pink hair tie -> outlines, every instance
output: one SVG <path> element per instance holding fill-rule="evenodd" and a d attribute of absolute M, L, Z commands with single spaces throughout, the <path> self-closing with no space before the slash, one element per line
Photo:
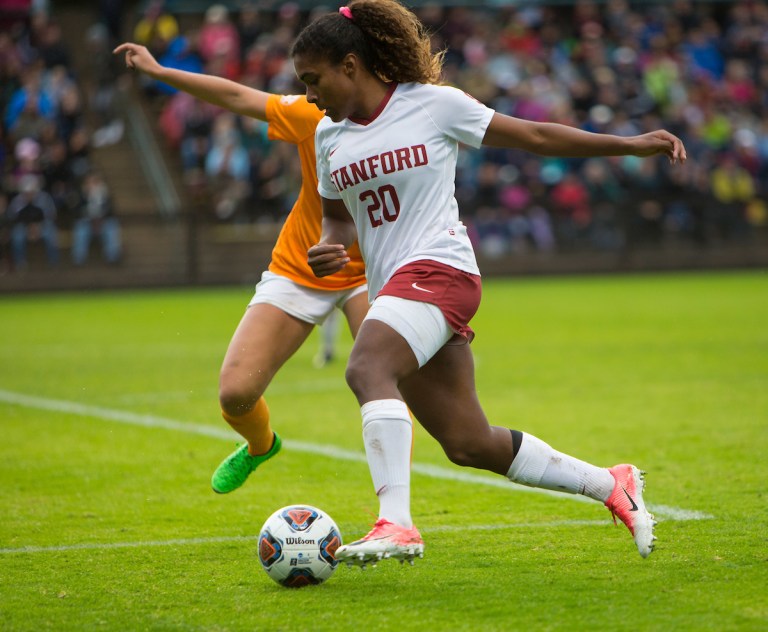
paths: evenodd
<path fill-rule="evenodd" d="M 339 8 L 339 13 L 349 20 L 354 20 L 352 13 L 350 8 L 346 6 L 343 6 Z"/>

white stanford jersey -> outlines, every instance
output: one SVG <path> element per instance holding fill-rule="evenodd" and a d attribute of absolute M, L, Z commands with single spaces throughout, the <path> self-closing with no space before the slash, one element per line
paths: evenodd
<path fill-rule="evenodd" d="M 451 87 L 409 83 L 394 86 L 371 121 L 345 120 L 335 123 L 326 117 L 319 122 L 316 132 L 318 191 L 323 198 L 343 200 L 355 223 L 366 270 L 371 302 L 394 272 L 405 264 L 418 260 L 434 260 L 473 274 L 479 274 L 475 256 L 464 225 L 460 222 L 454 182 L 459 142 L 479 148 L 494 112 L 460 90 Z"/>

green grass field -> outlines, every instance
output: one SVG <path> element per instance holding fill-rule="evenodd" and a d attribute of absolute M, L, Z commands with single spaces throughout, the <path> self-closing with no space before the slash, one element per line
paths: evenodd
<path fill-rule="evenodd" d="M 273 424 L 285 438 L 285 450 L 235 493 L 218 497 L 209 488 L 210 473 L 236 442 L 217 412 L 217 378 L 222 355 L 250 294 L 249 288 L 1 297 L 0 302 L 0 622 L 1 630 L 611 630 L 766 630 L 768 624 L 768 272 L 502 280 L 486 280 L 482 310 L 474 320 L 478 391 L 492 422 L 530 431 L 559 449 L 603 466 L 630 460 L 648 471 L 647 501 L 659 518 L 657 550 L 646 560 L 639 557 L 627 529 L 614 527 L 607 511 L 599 504 L 521 490 L 490 474 L 453 467 L 423 430 L 416 430 L 412 511 L 428 547 L 413 568 L 390 562 L 368 570 L 340 568 L 326 584 L 296 591 L 278 587 L 260 570 L 255 538 L 264 519 L 281 505 L 313 503 L 334 517 L 347 541 L 366 533 L 378 508 L 364 460 L 358 407 L 343 381 L 343 361 L 319 370 L 312 367 L 315 337 L 286 365 L 267 393 Z"/>

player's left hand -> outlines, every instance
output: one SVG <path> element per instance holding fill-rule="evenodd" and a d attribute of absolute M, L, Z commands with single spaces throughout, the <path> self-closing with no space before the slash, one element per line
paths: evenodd
<path fill-rule="evenodd" d="M 685 162 L 687 159 L 687 154 L 684 146 L 682 142 L 679 138 L 665 130 L 658 130 L 634 137 L 634 142 L 635 146 L 633 154 L 640 157 L 653 156 L 659 154 L 666 154 L 672 164 Z"/>

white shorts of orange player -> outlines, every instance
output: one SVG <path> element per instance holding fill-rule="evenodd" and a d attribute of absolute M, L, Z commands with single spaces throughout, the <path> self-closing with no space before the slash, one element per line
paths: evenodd
<path fill-rule="evenodd" d="M 270 304 L 290 315 L 303 321 L 320 326 L 335 308 L 343 309 L 347 301 L 361 293 L 367 293 L 367 284 L 339 291 L 318 290 L 305 287 L 283 276 L 265 270 L 262 275 L 261 281 L 257 284 L 255 293 L 248 306 L 260 303 Z"/>

